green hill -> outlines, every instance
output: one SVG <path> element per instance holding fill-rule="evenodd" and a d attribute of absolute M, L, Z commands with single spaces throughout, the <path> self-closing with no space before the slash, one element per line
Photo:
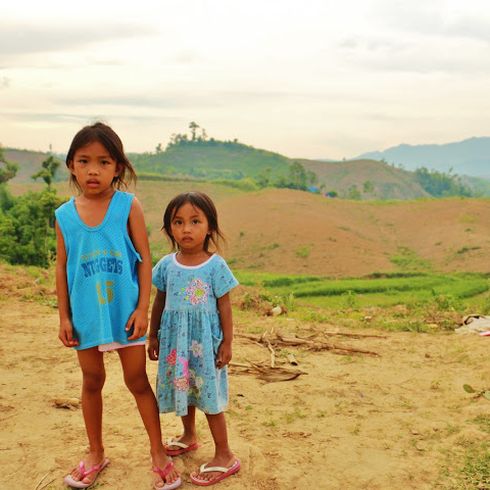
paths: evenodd
<path fill-rule="evenodd" d="M 318 177 L 319 183 L 324 185 L 327 191 L 335 190 L 341 197 L 359 199 L 412 199 L 430 196 L 417 181 L 413 172 L 406 171 L 392 166 L 386 163 L 372 160 L 357 160 L 337 162 L 327 162 L 307 160 L 298 160 L 304 167 L 315 173 Z"/>
<path fill-rule="evenodd" d="M 240 179 L 246 177 L 258 177 L 266 172 L 275 177 L 286 176 L 292 160 L 279 154 L 259 149 L 234 141 L 220 141 L 212 139 L 208 140 L 181 140 L 168 146 L 166 150 L 154 153 L 129 153 L 128 156 L 138 171 L 173 175 L 177 174 L 210 179 Z"/>
<path fill-rule="evenodd" d="M 306 185 L 297 186 L 291 185 L 294 179 L 299 179 L 322 192 L 334 191 L 338 197 L 359 200 L 414 199 L 435 196 L 433 192 L 418 179 L 416 173 L 405 170 L 386 163 L 372 160 L 356 160 L 337 162 L 316 161 L 303 159 L 291 159 L 279 154 L 243 144 L 237 141 L 222 141 L 202 138 L 190 139 L 185 135 L 176 135 L 164 151 L 159 147 L 156 152 L 138 153 L 127 153 L 133 163 L 139 176 L 161 180 L 174 180 L 179 179 L 213 181 L 220 180 L 245 189 L 270 186 L 281 187 L 306 188 Z M 31 176 L 39 170 L 42 162 L 50 155 L 41 152 L 4 148 L 5 159 L 19 164 L 19 170 L 13 182 L 22 183 L 31 182 Z M 490 196 L 490 182 L 483 179 L 468 179 L 462 182 L 480 196 Z M 67 172 L 63 162 L 59 168 L 57 180 L 67 180 Z M 56 155 L 60 160 L 64 161 L 64 155 Z M 447 193 L 442 195 L 454 195 L 454 193 Z"/>

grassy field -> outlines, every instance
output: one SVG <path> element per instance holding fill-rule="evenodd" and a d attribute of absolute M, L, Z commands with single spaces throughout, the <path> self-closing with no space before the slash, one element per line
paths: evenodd
<path fill-rule="evenodd" d="M 285 275 L 244 271 L 238 271 L 236 274 L 241 284 L 249 288 L 242 298 L 243 307 L 264 303 L 263 307 L 281 305 L 287 310 L 289 316 L 308 321 L 337 324 L 351 327 L 364 322 L 374 323 L 376 327 L 392 330 L 422 331 L 454 329 L 464 315 L 474 313 L 485 314 L 490 311 L 490 278 L 489 274 L 461 273 L 444 275 L 420 272 L 412 273 L 374 274 L 368 277 L 356 278 L 333 279 L 308 275 Z"/>

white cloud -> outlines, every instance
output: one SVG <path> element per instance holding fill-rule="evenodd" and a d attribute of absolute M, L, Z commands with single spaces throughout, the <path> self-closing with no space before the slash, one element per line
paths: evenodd
<path fill-rule="evenodd" d="M 48 139 L 57 151 L 63 151 L 77 127 L 99 116 L 117 124 L 125 135 L 127 149 L 149 150 L 172 133 L 185 130 L 190 119 L 200 122 L 214 137 L 232 138 L 289 155 L 309 157 L 343 157 L 405 142 L 445 142 L 481 133 L 488 124 L 487 88 L 490 81 L 490 9 L 484 1 L 438 0 L 405 2 L 389 0 L 281 0 L 236 2 L 227 0 L 143 1 L 128 4 L 87 0 L 80 4 L 58 0 L 39 2 L 20 0 L 3 6 L 0 30 L 0 80 L 1 132 L 4 145 L 41 148 Z"/>

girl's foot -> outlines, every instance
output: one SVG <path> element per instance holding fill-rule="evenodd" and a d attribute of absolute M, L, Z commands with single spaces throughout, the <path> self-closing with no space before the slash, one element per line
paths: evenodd
<path fill-rule="evenodd" d="M 87 456 L 83 458 L 79 465 L 73 469 L 69 475 L 65 478 L 73 482 L 77 482 L 81 484 L 80 488 L 87 487 L 93 484 L 101 471 L 105 468 L 110 461 L 104 457 L 104 451 L 97 452 L 89 452 Z"/>
<path fill-rule="evenodd" d="M 183 434 L 182 436 L 170 439 L 165 442 L 165 450 L 168 456 L 177 456 L 185 453 L 191 451 L 196 450 L 198 447 L 197 439 L 195 435 L 189 435 Z"/>
<path fill-rule="evenodd" d="M 166 488 L 177 488 L 181 483 L 180 475 L 175 468 L 171 458 L 169 457 L 162 451 L 159 455 L 152 455 L 152 461 L 154 477 L 154 481 L 153 486 L 155 490 Z"/>
<path fill-rule="evenodd" d="M 232 453 L 231 457 L 227 456 L 216 456 L 210 461 L 203 465 L 196 471 L 191 474 L 191 480 L 196 484 L 201 485 L 217 483 L 219 481 L 237 472 L 240 468 L 240 462 Z M 214 467 L 220 467 L 222 471 L 210 471 L 205 468 L 212 468 Z M 206 469 L 206 472 L 201 470 Z"/>

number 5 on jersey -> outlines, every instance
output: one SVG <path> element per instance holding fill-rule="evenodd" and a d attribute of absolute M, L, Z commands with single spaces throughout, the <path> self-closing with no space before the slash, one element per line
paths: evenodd
<path fill-rule="evenodd" d="M 105 281 L 102 286 L 100 281 L 96 283 L 96 287 L 98 300 L 100 304 L 108 304 L 113 300 L 114 296 L 114 289 L 113 291 L 114 281 Z"/>

